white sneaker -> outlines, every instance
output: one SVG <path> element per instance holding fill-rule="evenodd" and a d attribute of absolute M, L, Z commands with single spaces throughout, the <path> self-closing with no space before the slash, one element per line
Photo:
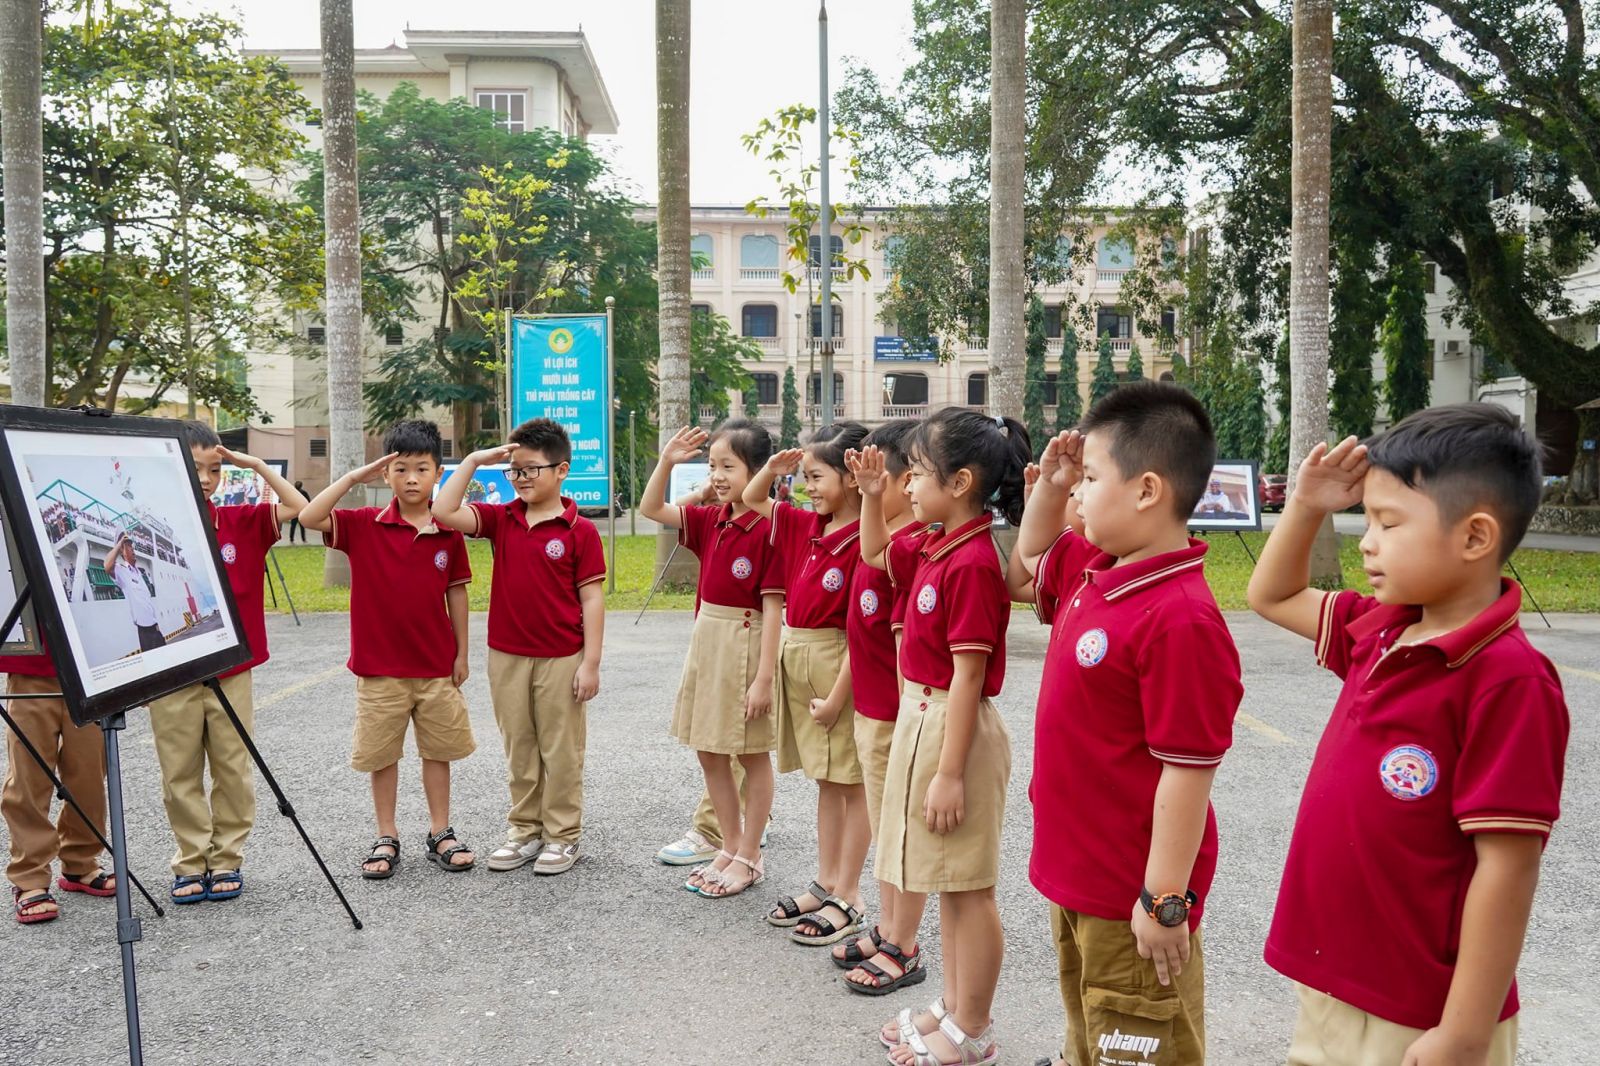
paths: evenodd
<path fill-rule="evenodd" d="M 579 843 L 562 844 L 555 842 L 546 842 L 539 853 L 535 863 L 535 874 L 550 875 L 563 873 L 570 869 L 576 861 Z"/>
<path fill-rule="evenodd" d="M 708 842 L 698 830 L 691 829 L 679 840 L 662 848 L 657 854 L 657 861 L 670 866 L 686 866 L 699 864 L 715 859 L 718 853 L 718 848 Z"/>
<path fill-rule="evenodd" d="M 490 854 L 486 862 L 487 867 L 492 871 L 502 872 L 516 869 L 538 858 L 541 852 L 542 843 L 538 838 L 525 842 L 509 839 Z"/>

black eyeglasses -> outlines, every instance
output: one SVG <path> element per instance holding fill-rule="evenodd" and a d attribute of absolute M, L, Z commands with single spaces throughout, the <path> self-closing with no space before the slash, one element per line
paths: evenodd
<path fill-rule="evenodd" d="M 510 479 L 514 481 L 527 480 L 537 480 L 542 471 L 556 468 L 563 464 L 557 463 L 553 464 L 542 464 L 519 467 L 510 467 L 507 472 Z"/>

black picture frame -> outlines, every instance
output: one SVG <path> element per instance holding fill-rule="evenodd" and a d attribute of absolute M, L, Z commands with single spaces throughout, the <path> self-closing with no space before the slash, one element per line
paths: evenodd
<path fill-rule="evenodd" d="M 1208 506 L 1205 495 L 1187 521 L 1190 531 L 1211 532 L 1234 532 L 1259 531 L 1263 528 L 1262 517 L 1259 463 L 1253 460 L 1217 459 L 1213 466 L 1212 479 L 1221 478 L 1224 482 L 1224 494 L 1231 504 L 1235 502 L 1244 504 L 1244 510 L 1233 509 L 1222 512 L 1202 512 Z M 1242 499 L 1227 493 L 1228 486 L 1234 481 L 1242 481 Z"/>
<path fill-rule="evenodd" d="M 180 421 L 78 410 L 61 411 L 0 404 L 0 507 L 14 517 L 14 541 L 40 629 L 51 654 L 71 717 L 79 726 L 97 722 L 248 663 L 252 659 L 217 541 Z M 104 448 L 122 438 L 141 440 L 131 451 L 160 451 L 146 471 L 159 479 L 168 475 L 158 467 L 168 466 L 173 480 L 166 494 L 180 512 L 184 503 L 192 503 L 193 511 L 160 516 L 174 537 L 175 560 L 191 572 L 186 552 L 194 552 L 208 587 L 203 587 L 192 617 L 200 619 L 201 606 L 214 608 L 193 631 L 207 636 L 194 642 L 192 657 L 179 659 L 162 648 L 155 660 L 176 660 L 157 667 L 119 666 L 108 676 L 102 676 L 111 662 L 141 661 L 143 650 L 91 665 L 77 618 L 68 609 L 69 597 L 29 480 L 25 485 L 20 467 L 27 455 L 54 458 L 27 435 L 36 433 L 96 438 Z M 102 522 L 104 527 L 142 533 L 156 543 L 150 530 L 154 512 L 143 518 L 124 512 Z M 95 557 L 85 530 L 79 556 Z M 167 645 L 187 652 L 189 640 L 180 638 Z M 182 523 L 183 542 L 176 541 L 178 523 Z M 31 439 L 34 449 L 18 454 Z M 157 445 L 142 443 L 153 440 L 171 442 Z"/>

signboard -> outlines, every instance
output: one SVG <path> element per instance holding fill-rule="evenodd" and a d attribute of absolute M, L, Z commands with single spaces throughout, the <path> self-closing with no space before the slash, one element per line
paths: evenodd
<path fill-rule="evenodd" d="M 689 494 L 701 492 L 709 477 L 710 465 L 707 461 L 679 463 L 673 467 L 670 474 L 667 501 L 674 502 Z"/>
<path fill-rule="evenodd" d="M 279 503 L 278 497 L 265 477 L 250 469 L 223 464 L 217 488 L 212 494 L 211 500 L 216 506 L 237 505 L 250 505 L 260 503 Z M 288 461 L 284 459 L 266 459 L 265 463 L 274 469 L 280 477 L 287 478 Z"/>
<path fill-rule="evenodd" d="M 894 336 L 876 336 L 874 340 L 874 361 L 879 362 L 892 361 L 933 363 L 938 361 L 937 343 L 932 341 L 926 349 L 912 349 L 907 339 Z"/>
<path fill-rule="evenodd" d="M 563 425 L 572 441 L 572 461 L 563 491 L 581 507 L 606 508 L 611 474 L 611 396 L 606 315 L 512 318 L 509 375 L 510 417 L 511 427 L 533 418 L 549 418 Z"/>
<path fill-rule="evenodd" d="M 1222 459 L 1216 461 L 1205 491 L 1187 523 L 1190 530 L 1259 531 L 1262 527 L 1258 465 L 1252 461 Z"/>

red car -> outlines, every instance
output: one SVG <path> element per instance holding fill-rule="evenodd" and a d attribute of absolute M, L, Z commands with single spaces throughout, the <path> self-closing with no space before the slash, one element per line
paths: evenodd
<path fill-rule="evenodd" d="M 1262 511 L 1282 511 L 1286 500 L 1287 476 L 1280 474 L 1261 474 L 1259 480 L 1259 488 Z"/>

